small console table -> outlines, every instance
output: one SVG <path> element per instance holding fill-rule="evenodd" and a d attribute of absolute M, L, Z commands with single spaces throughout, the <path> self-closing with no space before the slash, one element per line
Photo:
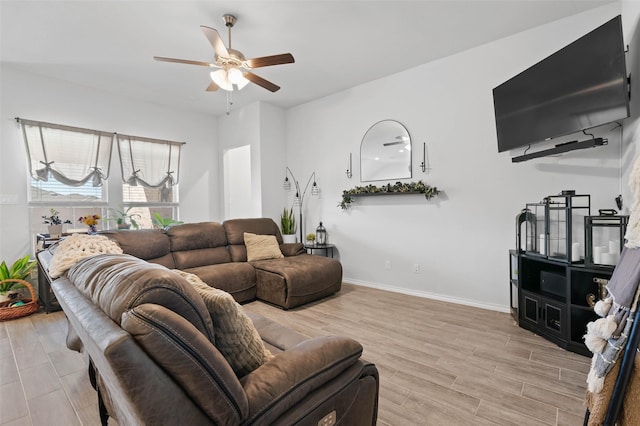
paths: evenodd
<path fill-rule="evenodd" d="M 59 305 L 51 288 L 51 279 L 48 273 L 48 268 L 52 255 L 48 249 L 39 251 L 36 255 L 38 268 L 38 290 L 40 302 L 44 309 L 45 313 L 48 313 L 61 310 L 61 306 Z"/>
<path fill-rule="evenodd" d="M 333 258 L 335 245 L 333 244 L 309 244 L 305 243 L 304 248 L 308 251 L 306 252 L 313 255 L 315 251 L 320 250 L 324 252 L 325 257 L 329 257 Z"/>

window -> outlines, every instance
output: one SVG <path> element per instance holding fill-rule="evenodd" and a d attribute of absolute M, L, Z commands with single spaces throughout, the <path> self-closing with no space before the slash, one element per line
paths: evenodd
<path fill-rule="evenodd" d="M 35 121 L 20 119 L 27 154 L 30 177 L 28 195 L 31 230 L 33 234 L 47 232 L 47 228 L 41 216 L 48 216 L 51 208 L 59 210 L 61 220 L 69 220 L 73 223 L 66 226 L 67 230 L 80 229 L 84 230 L 84 226 L 77 221 L 80 216 L 103 213 L 103 209 L 107 204 L 107 181 L 112 151 L 113 133 Z"/>
<path fill-rule="evenodd" d="M 98 229 L 116 228 L 116 220 L 107 220 L 115 211 L 108 208 L 118 206 L 115 210 L 128 210 L 128 214 L 133 215 L 141 228 L 152 228 L 154 215 L 158 214 L 164 218 L 178 219 L 178 195 L 179 165 L 182 143 L 118 134 L 117 139 L 122 178 L 121 194 L 111 192 L 112 198 L 119 198 L 110 203 L 108 199 L 108 182 L 114 133 L 22 119 L 18 119 L 21 124 L 27 153 L 29 168 L 29 212 L 33 242 L 37 233 L 46 233 L 48 228 L 41 217 L 50 215 L 50 208 L 57 210 L 61 219 L 73 222 L 64 226 L 63 232 L 84 231 L 87 227 L 77 220 L 82 216 L 99 214 L 104 218 L 100 222 Z"/>
<path fill-rule="evenodd" d="M 127 135 L 117 134 L 118 147 L 123 181 L 122 188 L 122 200 L 125 207 L 133 207 L 131 212 L 138 215 L 140 226 L 144 228 L 152 226 L 153 217 L 156 213 L 164 217 L 177 218 L 179 179 L 179 167 L 182 142 L 175 142 Z"/>

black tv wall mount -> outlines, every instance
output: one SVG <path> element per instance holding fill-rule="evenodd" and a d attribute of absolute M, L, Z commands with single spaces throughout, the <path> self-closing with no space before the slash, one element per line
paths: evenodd
<path fill-rule="evenodd" d="M 559 144 L 552 148 L 512 158 L 512 162 L 515 163 L 522 162 L 537 158 L 578 150 L 597 147 L 598 146 L 603 146 L 608 144 L 608 139 L 604 138 L 594 138 L 582 141 L 572 141 Z"/>

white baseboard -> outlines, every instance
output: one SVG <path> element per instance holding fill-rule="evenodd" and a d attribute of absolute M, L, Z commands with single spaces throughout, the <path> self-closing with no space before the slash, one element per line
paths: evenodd
<path fill-rule="evenodd" d="M 453 303 L 494 311 L 508 313 L 509 313 L 511 308 L 499 305 L 480 303 L 476 301 L 437 294 L 410 289 L 395 287 L 348 278 L 343 278 L 343 282 L 360 286 L 368 287 L 418 297 Z"/>

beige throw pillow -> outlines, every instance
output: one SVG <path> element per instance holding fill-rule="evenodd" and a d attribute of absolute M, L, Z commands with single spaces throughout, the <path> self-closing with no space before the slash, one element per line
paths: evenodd
<path fill-rule="evenodd" d="M 193 286 L 203 299 L 211 316 L 214 327 L 214 344 L 226 359 L 239 379 L 259 367 L 273 357 L 269 350 L 265 347 L 260 336 L 251 320 L 243 311 L 241 307 L 229 293 L 209 286 L 196 275 L 179 270 L 172 270 L 182 276 Z"/>
<path fill-rule="evenodd" d="M 277 240 L 274 235 L 258 235 L 244 232 L 244 240 L 247 252 L 247 261 L 253 261 L 269 259 L 282 258 L 284 257 L 281 251 Z"/>

